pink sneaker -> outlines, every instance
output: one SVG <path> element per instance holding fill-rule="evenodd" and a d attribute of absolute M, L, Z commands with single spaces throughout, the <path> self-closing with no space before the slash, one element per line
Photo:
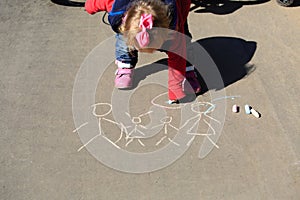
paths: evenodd
<path fill-rule="evenodd" d="M 197 78 L 194 70 L 186 72 L 186 79 L 184 83 L 184 92 L 187 94 L 192 94 L 196 93 L 194 94 L 200 93 L 201 89 L 199 82 Z"/>
<path fill-rule="evenodd" d="M 115 85 L 116 88 L 123 89 L 131 88 L 132 86 L 132 78 L 134 69 L 124 68 L 118 68 L 116 72 Z"/>

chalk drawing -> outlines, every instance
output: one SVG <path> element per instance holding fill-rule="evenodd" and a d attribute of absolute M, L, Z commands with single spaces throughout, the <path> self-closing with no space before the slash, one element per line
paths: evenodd
<path fill-rule="evenodd" d="M 144 126 L 140 123 L 142 122 L 141 117 L 145 116 L 153 112 L 151 111 L 148 112 L 143 114 L 141 114 L 136 117 L 131 117 L 131 115 L 130 114 L 126 112 L 125 114 L 129 117 L 131 118 L 131 122 L 133 123 L 133 128 L 134 126 L 133 130 L 128 133 L 128 131 L 125 132 L 127 133 L 125 138 L 127 142 L 125 146 L 127 147 L 128 145 L 136 139 L 140 144 L 140 145 L 145 146 L 145 144 L 140 140 L 143 138 L 145 138 L 145 134 L 143 133 L 142 129 L 146 130 L 148 128 Z M 129 127 L 124 127 L 127 128 L 131 128 L 132 126 L 127 126 Z"/>
<path fill-rule="evenodd" d="M 193 130 L 196 129 L 197 129 L 197 127 L 202 118 L 205 117 L 209 118 L 219 123 L 220 123 L 218 120 L 208 115 L 210 113 L 214 111 L 215 107 L 215 105 L 209 102 L 197 102 L 191 105 L 191 107 L 192 113 L 193 111 L 196 115 L 186 121 L 182 127 L 186 126 L 189 123 L 193 120 L 195 120 L 195 122 L 190 127 L 187 131 L 187 134 L 194 136 L 188 141 L 187 145 L 190 146 L 192 142 L 196 137 L 197 136 L 203 136 L 207 137 L 212 144 L 216 147 L 219 148 L 219 147 L 216 143 L 211 140 L 210 136 L 213 134 L 215 134 L 215 131 L 213 127 L 204 119 L 203 120 L 213 132 L 212 134 L 208 134 L 198 133 L 197 130 Z"/>
<path fill-rule="evenodd" d="M 156 144 L 157 147 L 163 140 L 167 138 L 170 142 L 178 146 L 179 146 L 179 144 L 175 142 L 169 137 L 167 137 L 168 133 L 168 127 L 173 129 L 177 131 L 180 130 L 171 124 L 173 118 L 171 116 L 167 116 L 160 120 L 161 123 L 163 123 L 152 127 L 153 128 L 161 127 L 161 125 L 164 129 L 164 135 Z"/>
<path fill-rule="evenodd" d="M 112 105 L 108 103 L 98 103 L 91 106 L 93 109 L 93 111 L 92 112 L 94 116 L 98 118 L 98 129 L 99 131 L 97 135 L 92 138 L 78 149 L 77 151 L 79 152 L 80 151 L 84 148 L 90 143 L 96 139 L 97 137 L 101 136 L 106 140 L 116 147 L 116 148 L 120 149 L 121 148 L 112 141 L 105 136 L 102 129 L 102 121 L 106 121 L 113 124 L 120 126 L 121 126 L 120 124 L 116 122 L 106 118 L 104 117 L 110 114 L 112 110 Z M 97 106 L 101 106 L 105 107 L 105 106 L 109 108 L 108 111 L 105 112 L 101 114 L 97 114 L 96 112 Z M 77 129 L 77 130 L 82 127 L 82 125 Z M 121 129 L 121 133 L 123 130 L 124 129 Z"/>

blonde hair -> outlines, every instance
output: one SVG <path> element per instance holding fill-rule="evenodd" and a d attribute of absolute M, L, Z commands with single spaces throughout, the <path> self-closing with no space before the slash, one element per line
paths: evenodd
<path fill-rule="evenodd" d="M 132 47 L 139 46 L 135 38 L 137 34 L 141 31 L 141 28 L 139 27 L 140 19 L 143 14 L 151 14 L 153 18 L 153 27 L 162 28 L 169 28 L 170 20 L 169 6 L 160 0 L 138 0 L 133 2 L 126 14 L 126 18 L 120 27 L 120 32 L 124 35 L 127 40 L 127 45 Z M 151 37 L 153 40 L 153 35 L 155 35 L 163 38 L 163 39 L 167 38 L 167 35 L 163 33 L 158 35 L 157 29 L 155 30 L 147 30 L 150 36 L 150 45 L 151 43 Z M 167 31 L 162 31 L 165 32 Z"/>

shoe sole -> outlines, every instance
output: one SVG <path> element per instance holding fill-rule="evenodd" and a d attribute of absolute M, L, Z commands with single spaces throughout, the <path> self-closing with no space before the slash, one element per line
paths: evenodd
<path fill-rule="evenodd" d="M 131 89 L 133 86 L 132 85 L 128 86 L 121 86 L 123 85 L 117 86 L 115 84 L 115 88 L 123 90 L 121 89 Z"/>

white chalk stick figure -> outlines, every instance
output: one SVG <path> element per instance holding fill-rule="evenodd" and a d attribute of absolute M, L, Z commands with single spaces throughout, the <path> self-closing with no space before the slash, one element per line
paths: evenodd
<path fill-rule="evenodd" d="M 191 105 L 191 109 L 196 115 L 188 120 L 186 122 L 182 127 L 186 126 L 188 123 L 194 120 L 196 121 L 192 124 L 192 126 L 187 130 L 187 134 L 192 135 L 194 135 L 193 136 L 187 144 L 189 146 L 195 138 L 197 136 L 203 136 L 207 137 L 212 144 L 218 148 L 219 148 L 217 144 L 216 145 L 209 136 L 216 134 L 214 129 L 208 122 L 205 118 L 203 120 L 208 126 L 212 131 L 212 134 L 210 134 L 198 133 L 196 129 L 197 129 L 197 126 L 203 117 L 206 117 L 219 123 L 221 123 L 219 121 L 208 115 L 210 113 L 214 111 L 215 107 L 215 105 L 209 102 L 197 102 Z"/>
<path fill-rule="evenodd" d="M 120 127 L 121 127 L 121 136 L 123 133 L 124 130 L 125 132 L 124 125 L 116 122 L 112 120 L 105 118 L 107 116 L 111 113 L 112 109 L 112 105 L 108 103 L 98 103 L 91 106 L 93 109 L 92 114 L 96 117 L 98 118 L 98 134 L 92 138 L 86 143 L 77 150 L 79 151 L 81 150 L 98 137 L 101 136 L 106 140 L 116 147 L 120 149 L 120 148 L 117 144 L 116 146 L 116 142 L 111 141 L 110 139 L 106 137 L 102 129 L 102 121 L 106 121 L 110 123 L 114 124 Z M 96 113 L 97 106 L 98 107 L 108 108 L 106 112 L 105 111 L 102 113 Z"/>
<path fill-rule="evenodd" d="M 162 124 L 157 125 L 151 128 L 155 128 L 160 127 L 162 126 L 164 129 L 164 136 L 156 143 L 156 147 L 157 146 L 163 141 L 167 138 L 170 142 L 178 146 L 179 146 L 179 144 L 175 142 L 169 137 L 168 136 L 168 131 L 169 129 L 167 128 L 171 128 L 177 131 L 180 130 L 171 124 L 173 118 L 171 116 L 167 116 L 163 118 L 160 121 Z"/>
<path fill-rule="evenodd" d="M 148 112 L 143 114 L 141 114 L 136 117 L 131 117 L 131 115 L 130 114 L 126 112 L 125 114 L 129 117 L 130 117 L 131 121 L 133 125 L 134 126 L 129 126 L 124 128 L 126 128 L 126 136 L 125 138 L 127 143 L 125 145 L 126 147 L 132 142 L 136 139 L 140 144 L 140 145 L 145 146 L 145 145 L 141 140 L 141 139 L 146 138 L 145 135 L 142 130 L 147 130 L 147 128 L 141 124 L 142 122 L 141 116 L 142 117 L 151 113 L 153 112 L 151 111 Z M 132 127 L 134 127 L 133 128 L 129 133 L 127 128 L 131 128 Z"/>

